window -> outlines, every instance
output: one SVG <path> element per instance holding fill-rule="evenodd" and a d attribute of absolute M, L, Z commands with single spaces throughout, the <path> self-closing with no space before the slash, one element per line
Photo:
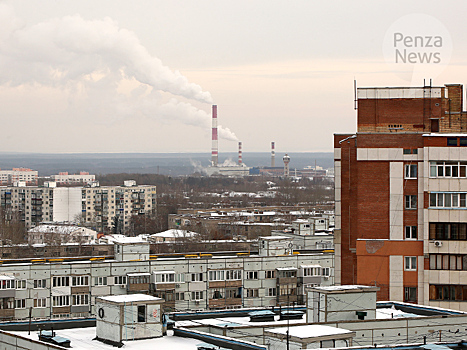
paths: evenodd
<path fill-rule="evenodd" d="M 33 300 L 33 304 L 35 308 L 45 308 L 46 306 L 46 298 L 36 298 L 34 299 Z"/>
<path fill-rule="evenodd" d="M 430 208 L 466 208 L 466 193 L 459 193 L 457 192 L 453 193 L 432 192 L 430 195 L 429 204 Z"/>
<path fill-rule="evenodd" d="M 52 298 L 52 302 L 54 307 L 69 306 L 70 304 L 70 296 L 68 295 L 62 295 L 60 296 L 53 296 Z"/>
<path fill-rule="evenodd" d="M 258 272 L 256 271 L 247 271 L 245 272 L 246 276 L 246 279 L 249 280 L 257 280 L 258 278 Z"/>
<path fill-rule="evenodd" d="M 417 196 L 415 195 L 405 195 L 405 209 L 416 209 L 417 207 Z"/>
<path fill-rule="evenodd" d="M 467 270 L 467 255 L 461 254 L 430 254 L 430 270 Z"/>
<path fill-rule="evenodd" d="M 107 284 L 107 277 L 95 277 L 95 285 L 98 286 L 106 286 Z"/>
<path fill-rule="evenodd" d="M 0 280 L 0 289 L 15 289 L 15 280 L 13 279 L 9 279 L 5 280 Z"/>
<path fill-rule="evenodd" d="M 175 295 L 175 300 L 177 301 L 181 300 L 185 300 L 185 293 L 183 292 L 176 292 Z"/>
<path fill-rule="evenodd" d="M 276 276 L 276 271 L 274 270 L 268 270 L 266 271 L 265 272 L 266 278 L 275 278 Z"/>
<path fill-rule="evenodd" d="M 417 226 L 405 226 L 405 239 L 417 239 Z"/>
<path fill-rule="evenodd" d="M 67 276 L 56 276 L 52 278 L 53 286 L 54 287 L 69 286 L 69 277 Z M 45 288 L 45 285 L 44 287 L 41 288 Z"/>
<path fill-rule="evenodd" d="M 296 284 L 284 284 L 279 286 L 279 292 L 281 296 L 294 295 L 296 295 Z"/>
<path fill-rule="evenodd" d="M 408 179 L 417 178 L 417 164 L 406 164 L 405 167 L 405 178 Z"/>
<path fill-rule="evenodd" d="M 26 299 L 18 299 L 16 300 L 15 301 L 15 308 L 18 309 L 25 309 L 26 307 Z"/>
<path fill-rule="evenodd" d="M 203 298 L 203 291 L 193 291 L 192 294 L 192 298 L 190 299 L 195 300 L 202 300 Z"/>
<path fill-rule="evenodd" d="M 329 267 L 326 267 L 322 268 L 322 276 L 324 276 L 329 277 L 330 275 L 330 269 Z"/>
<path fill-rule="evenodd" d="M 34 287 L 35 289 L 42 288 L 46 288 L 46 279 L 35 279 L 34 282 Z"/>
<path fill-rule="evenodd" d="M 156 283 L 174 283 L 175 281 L 175 273 L 156 273 L 155 275 L 156 279 Z"/>
<path fill-rule="evenodd" d="M 211 300 L 212 299 L 224 299 L 225 295 L 225 290 L 223 289 L 219 289 L 215 288 L 217 289 L 210 289 L 209 291 Z"/>
<path fill-rule="evenodd" d="M 250 298 L 254 298 L 259 297 L 259 290 L 257 289 L 245 289 L 245 297 Z"/>
<path fill-rule="evenodd" d="M 209 272 L 209 281 L 221 281 L 225 280 L 224 277 L 224 273 L 226 273 L 222 270 L 212 270 L 210 271 Z"/>
<path fill-rule="evenodd" d="M 467 165 L 467 162 L 460 162 L 452 161 L 448 162 L 440 161 L 430 161 L 430 177 L 438 177 L 459 178 L 463 178 L 467 177 L 466 169 Z"/>
<path fill-rule="evenodd" d="M 241 288 L 229 288 L 227 289 L 226 290 L 226 296 L 228 299 L 235 298 L 241 298 Z"/>
<path fill-rule="evenodd" d="M 72 305 L 77 306 L 85 305 L 89 305 L 89 294 L 75 294 L 77 295 L 72 295 Z"/>
<path fill-rule="evenodd" d="M 266 288 L 266 296 L 272 297 L 276 296 L 276 288 Z"/>
<path fill-rule="evenodd" d="M 127 283 L 126 276 L 114 276 L 114 284 L 117 285 L 126 285 Z"/>
<path fill-rule="evenodd" d="M 457 146 L 457 138 L 449 137 L 447 139 L 447 146 Z"/>
<path fill-rule="evenodd" d="M 89 276 L 73 276 L 72 279 L 72 286 L 88 286 L 89 284 Z"/>
<path fill-rule="evenodd" d="M 238 270 L 239 269 L 235 270 L 227 270 L 226 273 L 226 280 L 241 280 L 242 278 L 242 270 Z"/>
<path fill-rule="evenodd" d="M 404 302 L 417 302 L 417 288 L 415 287 L 404 287 Z"/>
<path fill-rule="evenodd" d="M 405 257 L 405 270 L 408 271 L 415 271 L 417 268 L 417 257 Z"/>
<path fill-rule="evenodd" d="M 432 300 L 461 301 L 467 301 L 467 285 L 430 285 L 429 290 L 429 299 Z"/>
<path fill-rule="evenodd" d="M 175 281 L 178 283 L 184 283 L 185 281 L 185 274 L 181 273 L 183 274 L 176 274 L 175 277 Z"/>
<path fill-rule="evenodd" d="M 203 273 L 192 273 L 191 276 L 191 281 L 194 282 L 203 281 Z"/>
<path fill-rule="evenodd" d="M 27 280 L 17 280 L 16 283 L 16 289 L 26 289 L 27 287 Z"/>
<path fill-rule="evenodd" d="M 140 322 L 146 322 L 146 305 L 138 305 L 137 313 L 138 319 L 137 321 Z"/>
<path fill-rule="evenodd" d="M 303 270 L 303 276 L 306 277 L 317 276 L 321 276 L 321 267 L 319 266 L 315 266 L 317 267 L 304 267 Z"/>
<path fill-rule="evenodd" d="M 467 223 L 430 223 L 429 230 L 430 228 L 429 237 L 432 240 L 467 240 Z"/>

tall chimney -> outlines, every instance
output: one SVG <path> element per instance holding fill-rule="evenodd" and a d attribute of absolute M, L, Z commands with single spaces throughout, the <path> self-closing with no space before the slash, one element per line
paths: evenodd
<path fill-rule="evenodd" d="M 217 118 L 217 105 L 212 105 L 212 166 L 217 168 L 218 164 L 218 139 Z"/>
<path fill-rule="evenodd" d="M 275 167 L 275 142 L 271 142 L 271 167 Z"/>
<path fill-rule="evenodd" d="M 238 165 L 242 166 L 242 142 L 238 142 Z"/>

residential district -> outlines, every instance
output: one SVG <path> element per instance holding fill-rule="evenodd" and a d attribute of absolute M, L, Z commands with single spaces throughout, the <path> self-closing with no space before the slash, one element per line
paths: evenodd
<path fill-rule="evenodd" d="M 325 348 L 462 349 L 467 346 L 467 232 L 467 112 L 463 111 L 463 85 L 454 85 L 395 88 L 357 88 L 357 133 L 334 135 L 334 170 L 327 170 L 315 166 L 299 171 L 289 169 L 290 155 L 283 155 L 284 167 L 276 167 L 274 142 L 271 148 L 271 167 L 247 168 L 243 163 L 240 143 L 238 165 L 218 166 L 217 137 L 213 137 L 212 165 L 205 171 L 217 189 L 188 189 L 188 180 L 166 184 L 140 184 L 132 179 L 123 178 L 120 185 L 100 185 L 100 179 L 84 171 L 74 176 L 64 172 L 44 179 L 28 167 L 0 171 L 1 188 L 0 344 L 2 349 L 62 349 L 69 346 L 79 349 L 122 347 L 135 350 L 149 347 L 189 349 L 300 349 Z M 217 108 L 213 106 L 213 128 L 217 126 Z"/>

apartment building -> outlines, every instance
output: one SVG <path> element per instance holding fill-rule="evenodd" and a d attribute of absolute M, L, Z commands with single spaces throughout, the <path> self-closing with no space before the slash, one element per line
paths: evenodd
<path fill-rule="evenodd" d="M 463 109 L 463 85 L 446 85 L 438 87 L 428 86 L 417 88 L 357 88 L 357 134 L 334 135 L 336 220 L 335 239 L 337 284 L 361 284 L 381 287 L 378 293 L 378 299 L 412 302 L 461 310 L 467 310 L 467 265 L 467 213 L 466 209 L 467 183 L 467 114 Z"/>
<path fill-rule="evenodd" d="M 19 264 L 3 264 L 0 276 L 0 319 L 27 319 L 32 306 L 32 318 L 63 318 L 95 315 L 95 298 L 99 296 L 143 293 L 164 298 L 166 310 L 199 310 L 250 307 L 258 307 L 304 303 L 304 286 L 333 285 L 333 254 L 295 254 L 262 256 L 244 255 L 216 256 L 205 254 L 194 256 L 159 258 L 149 257 L 149 244 L 142 242 L 131 243 L 127 240 L 115 244 L 115 260 L 98 260 L 68 261 L 61 259 L 42 260 Z"/>
<path fill-rule="evenodd" d="M 80 171 L 79 174 L 70 174 L 67 172 L 61 172 L 57 175 L 52 175 L 51 177 L 52 181 L 56 182 L 57 184 L 64 185 L 73 185 L 80 184 L 84 185 L 95 181 L 95 175 L 89 174 L 89 172 Z"/>
<path fill-rule="evenodd" d="M 23 182 L 29 185 L 37 185 L 38 176 L 38 172 L 28 168 L 14 168 L 11 170 L 0 170 L 0 185 L 11 185 L 17 182 Z"/>
<path fill-rule="evenodd" d="M 31 186 L 0 187 L 0 199 L 2 207 L 11 212 L 16 211 L 27 228 L 33 227 L 44 221 L 65 222 L 83 220 L 98 231 L 103 231 L 117 224 L 119 232 L 123 233 L 129 229 L 131 215 L 138 215 L 154 211 L 156 203 L 156 186 L 138 185 L 133 181 L 125 181 L 124 186 L 105 186 L 101 187 L 97 185 L 82 187 L 55 187 L 55 183 L 48 183 L 45 187 Z"/>

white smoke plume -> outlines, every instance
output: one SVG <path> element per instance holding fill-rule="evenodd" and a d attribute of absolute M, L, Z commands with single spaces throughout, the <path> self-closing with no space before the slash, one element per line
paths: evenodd
<path fill-rule="evenodd" d="M 167 93 L 203 103 L 212 103 L 212 98 L 209 92 L 203 90 L 199 85 L 192 83 L 178 71 L 173 71 L 163 64 L 160 59 L 150 54 L 133 32 L 119 27 L 117 23 L 108 17 L 102 20 L 86 20 L 78 15 L 49 20 L 28 27 L 15 16 L 13 9 L 8 5 L 0 3 L 0 86 L 16 87 L 24 85 L 68 90 L 70 103 L 77 114 L 92 110 L 95 114 L 103 117 L 126 118 L 136 114 L 141 114 L 151 117 L 178 121 L 184 124 L 205 128 L 210 127 L 210 115 L 188 103 L 179 101 L 174 97 L 168 102 L 161 97 L 161 93 Z M 130 95 L 118 92 L 119 84 L 129 81 L 140 85 Z M 228 129 L 219 128 L 220 137 L 230 140 L 236 140 L 236 136 Z"/>

